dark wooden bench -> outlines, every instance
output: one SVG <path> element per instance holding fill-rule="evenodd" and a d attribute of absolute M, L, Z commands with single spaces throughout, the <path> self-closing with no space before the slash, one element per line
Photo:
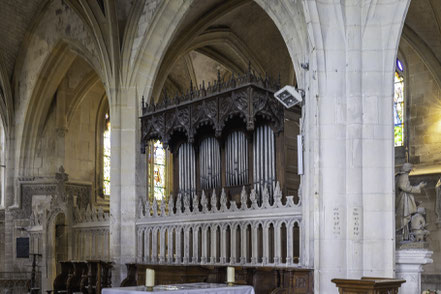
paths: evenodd
<path fill-rule="evenodd" d="M 111 274 L 112 264 L 113 263 L 99 260 L 90 260 L 86 261 L 66 261 L 60 262 L 61 266 L 61 272 L 55 279 L 53 285 L 53 290 L 48 291 L 48 293 L 60 294 L 64 293 L 71 294 L 78 292 L 86 294 L 96 294 L 101 293 L 101 289 L 111 287 Z"/>

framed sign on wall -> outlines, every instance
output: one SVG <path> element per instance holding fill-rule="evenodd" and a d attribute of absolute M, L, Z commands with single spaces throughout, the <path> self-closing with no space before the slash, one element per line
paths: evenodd
<path fill-rule="evenodd" d="M 16 238 L 16 258 L 29 258 L 29 238 L 27 237 L 19 237 L 21 238 Z"/>

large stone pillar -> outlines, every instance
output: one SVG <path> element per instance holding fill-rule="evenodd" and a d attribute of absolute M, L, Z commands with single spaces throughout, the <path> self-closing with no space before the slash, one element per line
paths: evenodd
<path fill-rule="evenodd" d="M 306 146 L 318 146 L 318 159 L 315 167 L 317 180 L 314 184 L 315 204 L 319 212 L 314 219 L 315 234 L 314 239 L 315 290 L 320 293 L 337 293 L 337 288 L 330 281 L 334 278 L 360 278 L 364 276 L 394 277 L 394 235 L 394 192 L 393 93 L 393 76 L 395 60 L 401 32 L 408 6 L 410 1 L 393 0 L 389 1 L 305 1 L 305 15 L 311 45 L 309 79 L 303 86 L 308 87 L 305 105 L 306 110 L 305 125 L 313 130 L 312 125 L 319 125 L 316 133 L 306 135 Z"/>
<path fill-rule="evenodd" d="M 112 285 L 117 286 L 125 276 L 126 272 L 125 263 L 136 262 L 136 231 L 135 227 L 136 215 L 136 179 L 137 157 L 139 157 L 139 133 L 137 129 L 138 112 L 135 104 L 137 100 L 135 91 L 125 88 L 112 91 L 112 97 L 109 101 L 110 107 L 111 131 L 111 185 L 110 208 L 111 217 L 110 220 L 110 254 L 115 265 Z"/>

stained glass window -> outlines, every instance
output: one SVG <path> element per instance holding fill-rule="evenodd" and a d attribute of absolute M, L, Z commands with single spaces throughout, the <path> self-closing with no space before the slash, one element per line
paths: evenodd
<path fill-rule="evenodd" d="M 149 193 L 150 199 L 155 199 L 160 201 L 166 198 L 166 151 L 163 146 L 163 144 L 158 140 L 150 142 L 149 146 L 148 159 L 148 164 L 149 170 L 148 177 L 149 189 Z"/>
<path fill-rule="evenodd" d="M 394 147 L 400 146 L 404 146 L 404 80 L 402 76 L 396 70 L 394 80 Z"/>
<path fill-rule="evenodd" d="M 105 126 L 103 134 L 103 194 L 106 196 L 110 196 L 110 172 L 111 150 L 111 127 L 109 113 L 105 113 Z"/>

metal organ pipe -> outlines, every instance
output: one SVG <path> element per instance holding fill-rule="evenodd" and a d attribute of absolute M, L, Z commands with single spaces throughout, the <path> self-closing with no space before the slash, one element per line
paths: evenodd
<path fill-rule="evenodd" d="M 196 189 L 195 178 L 195 152 L 192 144 L 184 143 L 179 148 L 178 154 L 179 156 L 179 192 L 182 193 L 183 197 L 192 197 Z"/>
<path fill-rule="evenodd" d="M 247 158 L 248 156 L 247 140 L 245 134 L 239 131 L 235 131 L 230 134 L 227 138 L 226 143 L 226 182 L 227 186 L 241 186 L 247 184 L 248 172 Z"/>
<path fill-rule="evenodd" d="M 271 196 L 272 196 L 275 183 L 276 179 L 275 170 L 275 145 L 274 141 L 275 139 L 274 134 L 271 128 L 267 125 L 263 125 L 258 127 L 255 129 L 253 151 L 254 151 L 253 160 L 255 172 L 254 173 L 254 186 L 258 195 L 261 196 L 265 186 L 266 185 Z"/>
<path fill-rule="evenodd" d="M 212 189 L 217 187 L 220 183 L 220 150 L 218 141 L 213 137 L 208 137 L 201 142 L 199 155 L 200 161 L 200 181 L 202 189 Z"/>

